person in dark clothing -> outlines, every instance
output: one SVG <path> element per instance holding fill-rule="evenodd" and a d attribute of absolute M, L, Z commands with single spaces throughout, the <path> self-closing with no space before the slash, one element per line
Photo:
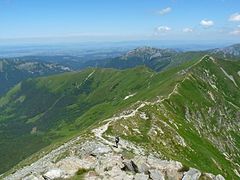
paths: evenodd
<path fill-rule="evenodd" d="M 120 139 L 117 135 L 115 138 L 116 148 L 118 148 L 118 144 Z"/>

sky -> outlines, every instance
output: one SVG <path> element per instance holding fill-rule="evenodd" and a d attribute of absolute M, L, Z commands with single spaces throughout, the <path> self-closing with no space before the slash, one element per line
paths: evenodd
<path fill-rule="evenodd" d="M 0 42 L 31 41 L 74 41 L 78 42 L 99 41 L 118 41 L 153 40 L 189 41 L 240 41 L 240 0 L 0 0 Z"/>

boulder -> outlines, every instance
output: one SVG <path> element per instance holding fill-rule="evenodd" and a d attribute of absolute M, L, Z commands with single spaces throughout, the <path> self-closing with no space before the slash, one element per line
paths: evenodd
<path fill-rule="evenodd" d="M 164 176 L 161 171 L 156 169 L 151 169 L 153 170 L 149 170 L 150 176 L 151 179 L 154 180 L 165 180 Z"/>
<path fill-rule="evenodd" d="M 199 170 L 192 168 L 190 168 L 189 171 L 185 172 L 182 180 L 198 180 L 201 175 L 201 172 Z"/>

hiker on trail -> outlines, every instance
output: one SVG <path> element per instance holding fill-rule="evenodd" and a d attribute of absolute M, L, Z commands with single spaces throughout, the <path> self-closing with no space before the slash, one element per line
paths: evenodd
<path fill-rule="evenodd" d="M 120 139 L 117 135 L 115 138 L 116 148 L 118 148 L 118 144 Z"/>

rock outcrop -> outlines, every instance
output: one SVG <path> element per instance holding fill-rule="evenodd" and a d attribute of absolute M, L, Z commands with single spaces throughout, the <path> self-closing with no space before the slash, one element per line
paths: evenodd
<path fill-rule="evenodd" d="M 187 180 L 198 180 L 203 173 L 196 169 L 191 168 L 187 171 L 184 171 L 183 165 L 179 162 L 174 161 L 162 160 L 152 154 L 146 155 L 144 149 L 121 139 L 119 148 L 116 148 L 110 140 L 105 139 L 105 141 L 101 140 L 103 131 L 102 133 L 98 134 L 101 138 L 87 140 L 83 142 L 79 143 L 81 138 L 78 138 L 69 143 L 70 145 L 65 144 L 64 147 L 58 147 L 62 150 L 54 151 L 56 154 L 46 155 L 48 158 L 44 157 L 31 165 L 20 170 L 4 178 L 6 180 L 16 180 L 20 179 L 27 180 L 44 180 L 63 179 L 67 179 L 75 176 L 80 178 L 96 180 L 99 179 L 140 180 L 145 180 L 149 179 L 156 180 L 162 180 L 169 179 L 176 180 L 180 179 Z M 220 180 L 224 179 L 221 175 L 215 176 L 211 174 L 208 174 L 209 179 L 216 180 Z M 136 152 L 132 151 L 137 148 L 140 150 Z M 62 156 L 67 153 L 66 157 Z"/>

